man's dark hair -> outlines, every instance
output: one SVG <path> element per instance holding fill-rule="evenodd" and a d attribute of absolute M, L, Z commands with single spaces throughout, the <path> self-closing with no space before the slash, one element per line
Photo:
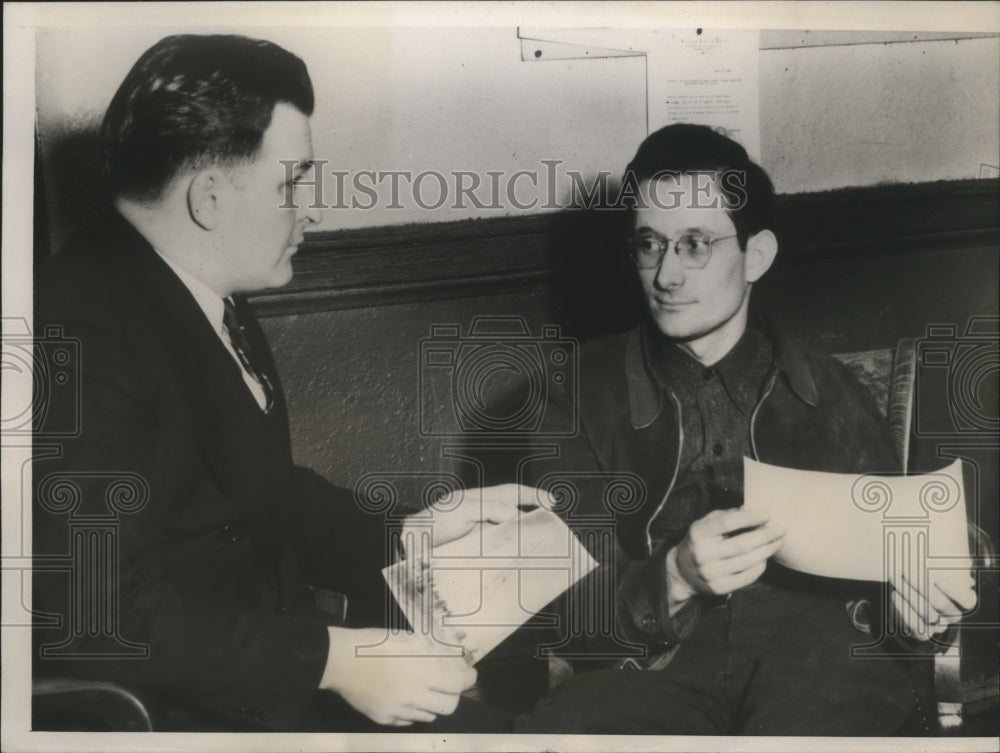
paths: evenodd
<path fill-rule="evenodd" d="M 102 132 L 105 159 L 114 194 L 140 201 L 155 201 L 182 168 L 211 164 L 234 165 L 249 159 L 258 151 L 277 102 L 289 104 L 309 117 L 314 109 L 314 95 L 307 68 L 301 59 L 271 42 L 234 35 L 176 35 L 164 38 L 141 56 L 119 87 L 105 115 Z"/>
<path fill-rule="evenodd" d="M 681 123 L 667 126 L 648 136 L 642 143 L 626 170 L 624 182 L 636 186 L 642 181 L 654 179 L 669 174 L 714 173 L 724 184 L 728 182 L 732 187 L 737 180 L 742 184 L 742 191 L 730 192 L 734 195 L 741 194 L 739 201 L 727 211 L 736 229 L 740 248 L 745 249 L 747 238 L 765 229 L 772 229 L 774 217 L 774 189 L 771 181 L 764 170 L 750 159 L 745 149 L 738 143 L 707 126 Z"/>

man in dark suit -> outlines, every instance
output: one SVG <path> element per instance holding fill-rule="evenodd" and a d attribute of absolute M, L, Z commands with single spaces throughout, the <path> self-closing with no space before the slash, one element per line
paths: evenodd
<path fill-rule="evenodd" d="M 34 672 L 105 679 L 136 687 L 165 703 L 167 723 L 179 728 L 360 729 L 428 722 L 452 712 L 477 675 L 461 658 L 441 658 L 428 637 L 385 629 L 386 588 L 379 571 L 397 556 L 382 518 L 359 507 L 352 494 L 293 464 L 285 402 L 270 350 L 242 293 L 286 284 L 292 277 L 291 257 L 319 216 L 295 187 L 311 171 L 313 90 L 303 61 L 272 43 L 231 36 L 165 38 L 141 56 L 114 96 L 103 123 L 103 139 L 115 197 L 115 211 L 54 258 L 36 279 L 36 326 L 78 344 L 65 368 L 79 376 L 78 393 L 43 392 L 35 446 L 43 447 L 48 427 L 75 422 L 79 429 L 34 464 L 35 610 L 64 618 L 61 628 L 39 617 Z M 513 519 L 521 490 L 509 486 L 465 492 L 461 506 L 434 521 L 435 544 L 457 538 L 481 524 Z M 45 558 L 59 558 L 69 550 L 75 560 L 69 572 L 41 570 Z M 290 181 L 283 161 L 295 163 Z"/>

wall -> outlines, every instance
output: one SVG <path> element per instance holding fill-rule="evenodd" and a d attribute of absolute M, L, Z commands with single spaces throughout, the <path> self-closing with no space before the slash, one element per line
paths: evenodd
<path fill-rule="evenodd" d="M 767 50 L 760 58 L 762 164 L 769 170 L 780 194 L 874 184 L 978 177 L 981 163 L 998 167 L 1000 120 L 1000 55 L 997 38 L 882 44 L 839 45 Z"/>
<path fill-rule="evenodd" d="M 387 471 L 397 473 L 432 471 L 448 465 L 442 459 L 438 439 L 420 432 L 421 410 L 442 410 L 453 395 L 441 389 L 427 402 L 420 400 L 420 344 L 430 336 L 432 325 L 458 324 L 466 334 L 474 316 L 523 315 L 535 333 L 540 322 L 552 320 L 550 296 L 544 289 L 517 294 L 445 300 L 264 318 L 263 322 L 286 388 L 296 460 L 342 484 L 353 484 L 366 473 Z"/>
<path fill-rule="evenodd" d="M 318 94 L 313 125 L 316 157 L 330 161 L 325 170 L 475 171 L 483 178 L 483 196 L 489 203 L 487 171 L 503 171 L 507 177 L 522 169 L 543 171 L 537 198 L 543 205 L 548 194 L 542 159 L 555 159 L 587 176 L 605 170 L 618 175 L 645 134 L 645 68 L 642 57 L 522 62 L 516 28 L 340 27 L 333 25 L 307 29 L 235 27 L 220 30 L 266 36 L 300 55 L 310 68 Z M 761 157 L 781 193 L 793 193 L 857 185 L 978 177 L 981 163 L 1000 166 L 1000 39 L 989 38 L 763 49 L 760 54 Z M 107 200 L 96 168 L 99 156 L 95 133 L 104 108 L 133 61 L 158 38 L 182 29 L 113 27 L 41 28 L 37 36 L 37 119 L 55 248 Z M 545 211 L 541 205 L 523 211 L 502 200 L 503 208 L 423 210 L 403 194 L 404 209 L 387 209 L 388 198 L 370 211 L 327 209 L 323 229 L 451 220 Z M 568 199 L 569 182 L 560 171 L 557 202 Z M 328 175 L 323 198 L 333 204 L 338 192 Z M 424 203 L 436 201 L 436 183 L 427 182 Z"/>

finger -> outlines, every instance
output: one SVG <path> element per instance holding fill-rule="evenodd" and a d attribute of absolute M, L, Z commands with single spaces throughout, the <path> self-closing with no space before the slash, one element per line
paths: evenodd
<path fill-rule="evenodd" d="M 773 538 L 767 535 L 747 539 L 743 541 L 736 541 L 744 537 L 734 537 L 734 543 L 731 547 L 728 540 L 714 539 L 693 549 L 691 555 L 701 571 L 716 574 L 728 572 L 735 573 L 765 560 L 774 554 L 784 543 L 783 534 Z M 731 561 L 740 560 L 736 564 Z"/>
<path fill-rule="evenodd" d="M 941 579 L 930 583 L 926 586 L 926 594 L 919 590 L 910 576 L 902 571 L 899 579 L 906 597 L 908 591 L 914 591 L 919 597 L 914 605 L 920 610 L 924 602 L 928 603 L 931 609 L 947 624 L 953 624 L 961 620 L 963 613 L 975 607 L 977 599 L 971 574 L 967 574 L 968 580 L 961 577 L 948 577 L 951 573 L 943 573 Z M 933 623 L 934 613 L 929 613 L 932 619 L 928 622 Z"/>
<path fill-rule="evenodd" d="M 387 710 L 383 710 L 368 712 L 363 712 L 366 716 L 377 724 L 384 726 L 408 726 L 414 723 L 408 717 L 409 709 L 403 705 L 391 711 Z"/>
<path fill-rule="evenodd" d="M 721 536 L 748 528 L 754 528 L 766 524 L 770 519 L 769 514 L 765 511 L 752 508 L 741 507 L 739 508 L 713 511 L 693 525 L 701 524 L 701 535 L 716 536 Z"/>
<path fill-rule="evenodd" d="M 951 613 L 957 606 L 959 618 L 964 613 L 971 612 L 976 606 L 978 602 L 978 598 L 974 586 L 954 588 L 935 583 L 933 591 L 936 599 L 940 593 L 940 598 L 949 601 L 953 606 L 949 609 L 947 607 L 939 610 L 945 613 Z"/>
<path fill-rule="evenodd" d="M 933 627 L 939 627 L 942 623 L 942 616 L 919 589 L 902 573 L 900 582 L 894 589 L 914 617 L 909 621 L 922 631 L 928 631 Z"/>
<path fill-rule="evenodd" d="M 413 708 L 424 714 L 428 714 L 432 715 L 432 719 L 422 721 L 432 721 L 435 716 L 446 716 L 452 714 L 457 707 L 460 699 L 460 694 L 441 693 L 436 691 L 430 690 L 412 702 Z"/>
<path fill-rule="evenodd" d="M 557 502 L 550 493 L 543 489 L 516 483 L 509 483 L 490 487 L 485 487 L 481 489 L 484 501 L 493 504 L 498 504 L 505 507 L 509 506 L 534 508 L 541 507 L 549 509 Z"/>
<path fill-rule="evenodd" d="M 915 638 L 922 641 L 930 640 L 934 635 L 944 633 L 955 620 L 947 618 L 931 608 L 926 600 L 915 590 L 896 592 L 897 599 L 894 603 L 904 622 L 904 626 L 909 628 Z"/>
<path fill-rule="evenodd" d="M 940 615 L 942 620 L 946 620 L 949 625 L 959 622 L 962 618 L 964 613 L 970 611 L 975 607 L 977 599 L 973 588 L 954 590 L 948 591 L 948 584 L 935 583 L 930 584 L 928 598 L 930 604 Z"/>
<path fill-rule="evenodd" d="M 396 726 L 404 726 L 412 724 L 416 722 L 434 722 L 438 715 L 435 712 L 414 706 L 410 706 L 399 713 L 399 718 L 402 724 Z"/>
<path fill-rule="evenodd" d="M 716 579 L 732 575 L 738 575 L 747 570 L 761 566 L 766 566 L 767 560 L 783 545 L 783 538 L 769 542 L 739 555 L 715 561 L 702 567 L 702 573 L 706 579 Z"/>
<path fill-rule="evenodd" d="M 466 507 L 462 511 L 474 519 L 492 523 L 502 523 L 516 520 L 519 513 L 519 507 L 537 507 L 541 497 L 547 497 L 547 493 L 523 485 L 510 483 L 491 487 L 466 490 L 464 499 L 461 504 Z"/>
<path fill-rule="evenodd" d="M 934 579 L 934 587 L 931 597 L 935 604 L 939 594 L 956 606 L 946 607 L 939 611 L 952 612 L 956 607 L 963 612 L 968 612 L 975 608 L 978 600 L 975 588 L 975 580 L 971 572 L 967 570 L 950 570 L 938 574 Z"/>
<path fill-rule="evenodd" d="M 897 589 L 892 593 L 892 603 L 896 614 L 902 625 L 902 632 L 904 636 L 911 636 L 923 641 L 928 640 L 931 635 L 930 630 L 910 604 L 905 600 Z"/>
<path fill-rule="evenodd" d="M 719 543 L 717 551 L 720 559 L 741 557 L 758 549 L 773 547 L 776 543 L 779 548 L 786 532 L 783 528 L 775 524 L 766 524 L 760 527 L 726 538 Z"/>
<path fill-rule="evenodd" d="M 474 686 L 477 679 L 477 671 L 465 663 L 464 659 L 445 659 L 436 668 L 436 673 L 427 681 L 427 687 L 433 691 L 450 694 L 458 694 Z"/>
<path fill-rule="evenodd" d="M 738 573 L 728 575 L 712 581 L 708 583 L 709 587 L 715 594 L 722 595 L 731 593 L 756 581 L 763 573 L 766 567 L 766 563 L 762 563 Z"/>
<path fill-rule="evenodd" d="M 527 508 L 534 509 L 541 508 L 551 510 L 559 502 L 547 490 L 519 484 L 506 484 L 484 489 L 484 501 L 490 514 L 489 519 L 494 522 L 502 522 L 515 519 L 520 509 Z"/>

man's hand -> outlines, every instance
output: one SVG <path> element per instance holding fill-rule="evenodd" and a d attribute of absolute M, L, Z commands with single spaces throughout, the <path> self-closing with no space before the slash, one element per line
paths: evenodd
<path fill-rule="evenodd" d="M 944 632 L 962 618 L 964 612 L 971 611 L 976 605 L 977 601 L 972 574 L 967 570 L 931 571 L 922 591 L 916 574 L 901 573 L 891 579 L 893 607 L 903 626 L 903 633 L 922 641 L 928 640 L 933 636 Z"/>
<path fill-rule="evenodd" d="M 765 570 L 767 559 L 779 550 L 783 542 L 784 530 L 769 522 L 767 515 L 761 511 L 739 508 L 712 511 L 692 524 L 684 540 L 667 555 L 668 598 L 673 608 L 697 593 L 724 595 L 753 583 Z"/>
<path fill-rule="evenodd" d="M 433 534 L 433 546 L 439 546 L 467 535 L 480 525 L 492 525 L 517 520 L 518 507 L 536 507 L 548 501 L 548 495 L 531 487 L 514 484 L 506 484 L 492 487 L 457 490 L 443 497 L 426 509 L 409 516 L 404 524 L 403 541 L 407 541 L 406 532 L 408 528 L 423 528 L 431 523 Z"/>
<path fill-rule="evenodd" d="M 381 629 L 365 629 L 353 630 L 331 627 L 328 660 L 319 688 L 338 693 L 354 708 L 379 724 L 391 726 L 409 726 L 416 722 L 430 722 L 439 716 L 449 715 L 456 709 L 462 692 L 475 684 L 477 673 L 462 656 L 440 657 L 442 647 L 427 637 L 409 633 L 392 635 Z M 356 655 L 356 648 L 361 646 L 378 646 L 371 650 L 385 655 Z"/>

